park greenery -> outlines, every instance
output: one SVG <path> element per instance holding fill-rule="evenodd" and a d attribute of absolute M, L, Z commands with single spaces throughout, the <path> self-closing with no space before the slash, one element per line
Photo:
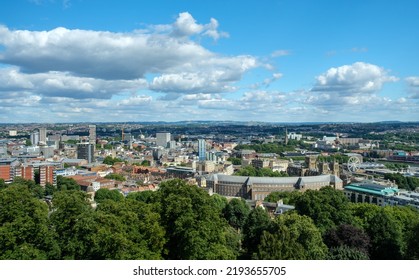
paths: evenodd
<path fill-rule="evenodd" d="M 224 259 L 289 259 L 298 260 L 349 259 L 353 260 L 376 259 L 419 259 L 419 214 L 417 210 L 409 207 L 380 207 L 375 205 L 349 202 L 341 192 L 326 186 L 318 191 L 309 190 L 305 192 L 273 193 L 267 199 L 271 201 L 282 199 L 295 206 L 295 210 L 274 217 L 261 207 L 251 209 L 243 199 L 235 198 L 229 200 L 217 194 L 211 196 L 204 190 L 176 179 L 163 182 L 158 190 L 133 193 L 124 196 L 117 190 L 99 189 L 94 196 L 97 207 L 93 208 L 88 194 L 79 190 L 72 179 L 60 177 L 56 187 L 48 185 L 48 194 L 53 200 L 45 199 L 46 189 L 29 180 L 17 179 L 9 185 L 0 180 L 0 259 L 95 260 L 108 259 L 112 260 L 147 259 L 153 260 Z"/>
<path fill-rule="evenodd" d="M 107 175 L 103 178 L 110 179 L 111 179 L 119 181 L 126 181 L 126 180 L 125 176 L 121 175 L 122 174 L 111 173 Z"/>
<path fill-rule="evenodd" d="M 248 165 L 235 172 L 234 175 L 239 176 L 245 176 L 264 177 L 286 177 L 289 175 L 285 172 L 283 171 L 277 172 L 279 171 L 273 171 L 272 169 L 268 168 L 257 168 L 250 165 Z"/>
<path fill-rule="evenodd" d="M 104 160 L 103 159 L 103 163 L 109 165 L 113 165 L 118 162 L 124 162 L 123 160 L 118 158 L 114 158 L 111 156 L 106 156 Z"/>

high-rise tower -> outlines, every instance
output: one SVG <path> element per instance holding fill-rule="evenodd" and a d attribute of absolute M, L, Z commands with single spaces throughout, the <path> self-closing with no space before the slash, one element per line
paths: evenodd
<path fill-rule="evenodd" d="M 206 159 L 206 143 L 205 139 L 198 139 L 198 153 L 199 161 L 205 161 Z"/>

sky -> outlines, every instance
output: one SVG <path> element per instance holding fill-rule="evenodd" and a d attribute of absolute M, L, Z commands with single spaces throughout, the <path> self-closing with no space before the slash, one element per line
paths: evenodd
<path fill-rule="evenodd" d="M 155 0 L 151 1 L 129 0 L 15 0 L 2 2 L 0 12 L 0 123 L 118 122 L 211 120 L 216 121 L 307 122 L 344 122 L 419 121 L 419 0 L 396 1 L 384 0 L 295 0 L 231 1 Z"/>

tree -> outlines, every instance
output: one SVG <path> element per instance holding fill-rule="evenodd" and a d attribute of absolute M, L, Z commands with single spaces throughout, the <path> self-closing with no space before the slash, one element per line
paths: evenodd
<path fill-rule="evenodd" d="M 230 200 L 230 201 L 223 210 L 223 214 L 228 223 L 237 230 L 241 230 L 244 225 L 247 217 L 250 212 L 250 207 L 247 205 L 245 200 L 241 198 L 234 198 Z"/>
<path fill-rule="evenodd" d="M 265 209 L 261 207 L 256 207 L 250 212 L 243 227 L 243 245 L 245 253 L 245 258 L 247 259 L 251 258 L 253 254 L 257 251 L 257 248 L 260 242 L 263 232 L 269 229 L 271 223 L 271 219 Z"/>
<path fill-rule="evenodd" d="M 45 190 L 38 184 L 36 184 L 34 180 L 28 180 L 24 179 L 21 177 L 15 177 L 13 181 L 12 185 L 23 185 L 27 186 L 29 190 L 33 196 L 40 199 L 44 197 L 45 195 Z"/>
<path fill-rule="evenodd" d="M 283 215 L 279 215 L 274 221 L 268 231 L 264 231 L 257 251 L 254 255 L 255 258 L 260 259 L 291 259 L 300 260 L 323 259 L 327 258 L 327 247 L 323 242 L 320 231 L 314 224 L 312 219 L 306 216 L 301 216 L 294 212 L 290 212 Z"/>
<path fill-rule="evenodd" d="M 349 207 L 349 202 L 342 192 L 329 187 L 322 187 L 319 191 L 309 190 L 295 200 L 295 208 L 300 215 L 306 215 L 312 218 L 314 222 L 321 232 L 325 233 L 328 229 L 333 228 L 341 224 L 352 224 L 352 216 Z"/>
<path fill-rule="evenodd" d="M 127 195 L 126 199 L 131 199 L 143 202 L 148 204 L 152 204 L 156 203 L 157 197 L 158 196 L 157 192 L 153 191 L 142 191 L 140 192 L 132 192 Z"/>
<path fill-rule="evenodd" d="M 407 237 L 407 250 L 406 254 L 408 258 L 413 259 L 419 259 L 419 223 L 415 223 L 413 227 L 411 232 Z"/>
<path fill-rule="evenodd" d="M 58 191 L 65 190 L 80 190 L 81 188 L 75 180 L 71 178 L 64 177 L 60 175 L 58 176 L 57 177 L 57 189 Z"/>
<path fill-rule="evenodd" d="M 241 165 L 242 163 L 242 159 L 240 158 L 231 157 L 227 160 L 229 161 L 234 165 Z"/>
<path fill-rule="evenodd" d="M 111 157 L 113 156 L 106 156 L 103 162 L 105 164 L 109 165 L 113 165 L 117 162 L 123 162 L 123 160 L 116 158 Z"/>
<path fill-rule="evenodd" d="M 273 171 L 269 168 L 257 168 L 250 165 L 244 167 L 237 171 L 234 175 L 239 176 L 245 176 L 264 177 L 286 177 L 289 175 L 285 172 L 281 171 L 282 172 L 275 171 Z"/>
<path fill-rule="evenodd" d="M 100 189 L 95 193 L 94 200 L 99 203 L 100 203 L 108 199 L 118 202 L 118 201 L 122 201 L 124 198 L 124 197 L 120 192 L 119 190 L 113 189 L 115 190 L 104 189 Z"/>
<path fill-rule="evenodd" d="M 54 193 L 57 189 L 58 188 L 50 183 L 46 183 L 45 188 L 45 195 L 53 195 Z"/>
<path fill-rule="evenodd" d="M 367 254 L 366 253 L 355 248 L 344 245 L 340 246 L 331 248 L 328 255 L 327 259 L 332 260 L 369 260 L 369 258 Z"/>
<path fill-rule="evenodd" d="M 281 192 L 273 192 L 268 195 L 263 201 L 275 203 L 279 201 L 280 200 L 282 200 L 284 204 L 288 204 L 295 205 L 295 200 L 304 193 L 297 191 L 287 192 L 283 191 Z"/>
<path fill-rule="evenodd" d="M 60 238 L 58 240 L 62 253 L 62 258 L 67 259 L 74 259 L 78 250 L 80 249 L 78 245 L 79 242 L 74 234 L 74 229 L 77 222 L 85 213 L 93 210 L 90 205 L 87 194 L 83 192 L 75 190 L 63 190 L 54 194 L 52 202 L 53 208 L 50 217 L 51 222 L 56 232 Z"/>
<path fill-rule="evenodd" d="M 121 175 L 122 174 L 111 173 L 109 174 L 108 174 L 103 178 L 110 179 L 111 179 L 119 181 L 126 181 L 126 180 L 125 176 Z"/>
<path fill-rule="evenodd" d="M 4 179 L 1 179 L 0 177 L 0 191 L 3 189 L 7 188 L 7 184 L 5 183 Z"/>
<path fill-rule="evenodd" d="M 150 161 L 146 160 L 144 160 L 141 162 L 141 166 L 150 166 Z"/>
<path fill-rule="evenodd" d="M 144 203 L 133 200 L 124 200 L 116 202 L 111 200 L 106 200 L 99 205 L 96 211 L 91 211 L 83 213 L 77 221 L 74 228 L 74 234 L 78 243 L 75 243 L 78 248 L 75 255 L 75 259 L 111 259 L 115 260 L 134 259 L 161 259 L 162 248 L 165 242 L 163 229 L 159 224 L 159 215 L 151 210 L 151 206 Z"/>
<path fill-rule="evenodd" d="M 47 205 L 32 195 L 27 186 L 15 183 L 0 191 L 0 259 L 54 259 L 59 258 L 60 250 L 54 237 L 54 233 L 51 229 L 48 220 L 48 210 Z"/>
<path fill-rule="evenodd" d="M 211 199 L 214 203 L 215 207 L 216 207 L 220 214 L 222 214 L 223 210 L 227 205 L 228 204 L 228 200 L 225 197 L 218 194 L 213 194 L 211 197 Z"/>
<path fill-rule="evenodd" d="M 162 224 L 165 228 L 167 241 L 165 245 L 165 259 L 236 259 L 235 252 L 226 241 L 230 240 L 225 232 L 229 230 L 228 225 L 221 217 L 209 195 L 203 190 L 195 186 L 188 185 L 183 181 L 177 179 L 163 182 L 158 191 L 158 202 L 161 207 L 161 212 Z"/>
<path fill-rule="evenodd" d="M 32 146 L 32 143 L 30 139 L 26 139 L 25 142 L 25 146 Z"/>
<path fill-rule="evenodd" d="M 370 239 L 368 235 L 363 230 L 352 225 L 343 224 L 335 228 L 328 230 L 323 238 L 325 243 L 330 249 L 332 251 L 337 248 L 344 246 L 346 248 L 354 249 L 362 253 L 368 257 L 368 253 L 370 248 Z"/>
<path fill-rule="evenodd" d="M 403 228 L 400 222 L 386 207 L 381 207 L 371 204 L 365 204 L 351 204 L 351 210 L 355 218 L 354 220 L 357 224 L 361 225 L 370 238 L 371 245 L 369 255 L 371 259 L 388 259 L 392 260 L 397 259 L 401 259 L 403 255 Z"/>

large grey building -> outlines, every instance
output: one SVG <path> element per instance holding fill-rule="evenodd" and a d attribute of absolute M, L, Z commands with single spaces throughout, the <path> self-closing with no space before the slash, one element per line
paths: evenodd
<path fill-rule="evenodd" d="M 156 146 L 158 146 L 162 147 L 167 148 L 168 143 L 171 139 L 171 134 L 166 132 L 158 132 L 160 133 L 156 133 Z"/>
<path fill-rule="evenodd" d="M 84 159 L 88 161 L 88 163 L 92 163 L 94 160 L 94 145 L 89 143 L 81 143 L 77 144 L 77 159 Z"/>
<path fill-rule="evenodd" d="M 313 190 L 317 190 L 325 186 L 332 186 L 336 189 L 342 189 L 343 185 L 342 181 L 338 176 L 329 174 L 317 176 L 295 177 L 259 177 L 237 176 L 233 176 L 221 174 L 211 174 L 206 182 L 207 188 L 211 188 L 213 192 L 221 195 L 228 196 L 241 197 L 247 199 L 258 200 L 262 200 L 272 192 L 283 191 L 292 191 L 297 190 L 302 191 L 310 189 Z"/>
<path fill-rule="evenodd" d="M 47 129 L 45 128 L 39 128 L 39 141 L 40 143 L 45 145 L 47 140 Z"/>
<path fill-rule="evenodd" d="M 96 143 L 96 125 L 89 125 L 89 143 L 95 145 Z"/>

